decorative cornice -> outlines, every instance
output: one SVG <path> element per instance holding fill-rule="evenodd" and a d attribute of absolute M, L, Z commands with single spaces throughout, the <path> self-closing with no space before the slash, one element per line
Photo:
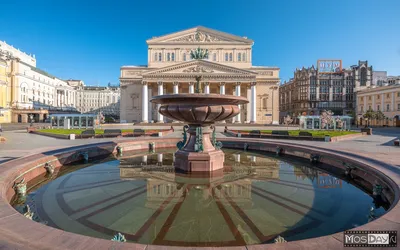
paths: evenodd
<path fill-rule="evenodd" d="M 228 73 L 244 75 L 257 75 L 257 73 L 252 71 L 246 70 L 241 69 L 217 63 L 207 61 L 203 60 L 192 60 L 194 61 L 185 62 L 166 67 L 143 73 L 143 76 L 154 75 L 164 73 L 169 71 L 173 71 L 179 69 L 188 67 L 193 66 L 197 66 L 213 70 L 220 70 Z M 208 72 L 197 72 L 200 73 L 210 73 Z M 188 72 L 186 73 L 190 73 L 192 72 Z"/>

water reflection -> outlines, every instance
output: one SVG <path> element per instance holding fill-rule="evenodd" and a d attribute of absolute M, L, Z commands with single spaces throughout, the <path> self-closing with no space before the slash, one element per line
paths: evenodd
<path fill-rule="evenodd" d="M 375 209 L 371 215 L 372 199 L 355 187 L 332 176 L 319 171 L 306 164 L 293 162 L 288 163 L 276 158 L 254 153 L 229 150 L 225 150 L 224 170 L 214 172 L 210 175 L 175 173 L 173 166 L 174 157 L 172 151 L 161 151 L 151 154 L 147 152 L 95 164 L 60 177 L 30 194 L 28 203 L 35 209 L 34 213 L 54 227 L 73 232 L 109 239 L 117 232 L 121 232 L 130 241 L 148 244 L 183 246 L 235 246 L 260 243 L 271 243 L 279 234 L 289 241 L 325 235 L 360 225 L 384 213 L 383 209 Z"/>

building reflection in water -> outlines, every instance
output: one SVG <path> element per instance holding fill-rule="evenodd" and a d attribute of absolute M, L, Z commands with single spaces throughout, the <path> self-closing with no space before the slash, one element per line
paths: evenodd
<path fill-rule="evenodd" d="M 342 188 L 342 180 L 338 178 L 328 174 L 309 167 L 303 166 L 294 166 L 294 173 L 296 177 L 296 180 L 300 179 L 302 180 L 309 179 L 313 182 L 316 181 L 318 189 L 319 188 Z"/>
<path fill-rule="evenodd" d="M 127 180 L 132 179 L 132 180 L 143 179 L 147 181 L 147 198 L 146 207 L 152 208 L 156 209 L 167 199 L 173 196 L 172 202 L 178 202 L 178 198 L 183 196 L 186 191 L 186 196 L 195 195 L 203 198 L 199 200 L 214 200 L 215 197 L 222 202 L 229 202 L 229 199 L 233 200 L 237 205 L 247 207 L 252 206 L 252 182 L 260 180 L 275 180 L 279 179 L 279 160 L 251 155 L 238 153 L 234 154 L 229 154 L 225 161 L 223 172 L 217 173 L 211 177 L 200 177 L 187 174 L 183 174 L 175 173 L 173 165 L 174 157 L 173 153 L 158 153 L 154 154 L 122 159 L 120 163 L 120 177 Z"/>

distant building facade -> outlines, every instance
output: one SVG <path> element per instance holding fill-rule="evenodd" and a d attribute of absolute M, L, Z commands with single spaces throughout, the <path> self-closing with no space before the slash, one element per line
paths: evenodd
<path fill-rule="evenodd" d="M 103 115 L 109 115 L 119 117 L 120 109 L 120 90 L 119 86 L 98 87 L 94 86 L 85 86 L 84 82 L 79 80 L 66 80 L 70 85 L 75 87 L 76 91 L 76 106 L 78 111 L 85 113 L 102 112 Z"/>
<path fill-rule="evenodd" d="M 240 114 L 228 122 L 247 123 L 278 124 L 279 118 L 279 104 L 278 100 L 279 76 L 279 67 L 253 66 L 252 61 L 252 47 L 254 42 L 250 39 L 199 26 L 194 28 L 154 38 L 147 40 L 148 50 L 148 65 L 142 66 L 122 66 L 120 78 L 122 92 L 121 97 L 121 122 L 172 122 L 159 113 L 156 105 L 149 101 L 153 96 L 176 93 L 194 93 L 194 85 L 197 76 L 202 76 L 203 93 L 246 96 L 250 103 L 242 105 Z M 192 60 L 190 56 L 191 51 L 199 48 L 208 49 L 209 53 L 208 57 L 201 60 Z"/>
<path fill-rule="evenodd" d="M 342 70 L 338 72 L 328 74 L 319 72 L 317 68 L 313 66 L 309 68 L 296 69 L 294 73 L 294 77 L 289 81 L 280 86 L 279 92 L 280 116 L 281 120 L 288 114 L 297 116 L 302 114 L 311 115 L 319 115 L 322 110 L 332 110 L 336 115 L 348 114 L 356 109 L 356 92 L 366 88 L 372 85 L 373 77 L 373 73 L 372 66 L 368 66 L 368 61 L 359 61 L 358 64 Z"/>
<path fill-rule="evenodd" d="M 384 86 L 388 81 L 387 71 L 373 71 L 373 79 L 372 86 Z"/>
<path fill-rule="evenodd" d="M 368 124 L 373 125 L 377 125 L 400 126 L 400 81 L 399 83 L 385 86 L 368 88 L 357 93 L 358 104 L 357 109 L 359 124 L 363 124 L 363 115 L 369 110 L 377 111 L 381 111 L 388 119 L 384 121 L 372 121 Z"/>

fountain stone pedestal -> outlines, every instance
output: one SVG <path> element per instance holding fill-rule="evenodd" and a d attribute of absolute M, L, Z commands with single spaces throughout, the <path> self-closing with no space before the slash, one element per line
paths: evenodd
<path fill-rule="evenodd" d="M 227 95 L 213 94 L 198 94 L 179 94 L 155 96 L 151 101 L 156 104 L 160 104 L 159 112 L 163 115 L 171 119 L 181 121 L 188 124 L 188 129 L 184 128 L 184 140 L 177 145 L 179 149 L 175 154 L 175 160 L 174 167 L 179 171 L 197 173 L 209 173 L 223 168 L 224 160 L 224 154 L 217 145 L 215 135 L 210 127 L 216 122 L 227 120 L 239 114 L 240 110 L 238 105 L 249 103 L 245 97 Z"/>
<path fill-rule="evenodd" d="M 211 135 L 212 131 L 208 125 L 204 127 L 200 125 L 189 125 L 189 131 L 188 129 L 189 137 L 188 141 L 185 146 L 185 147 L 175 153 L 175 160 L 174 165 L 176 169 L 186 172 L 208 172 L 218 170 L 223 168 L 224 160 L 224 154 L 221 149 L 216 149 L 211 142 Z M 202 135 L 201 139 L 203 143 L 202 145 L 203 147 L 200 153 L 196 141 L 198 137 L 196 134 L 196 128 L 202 127 Z"/>

